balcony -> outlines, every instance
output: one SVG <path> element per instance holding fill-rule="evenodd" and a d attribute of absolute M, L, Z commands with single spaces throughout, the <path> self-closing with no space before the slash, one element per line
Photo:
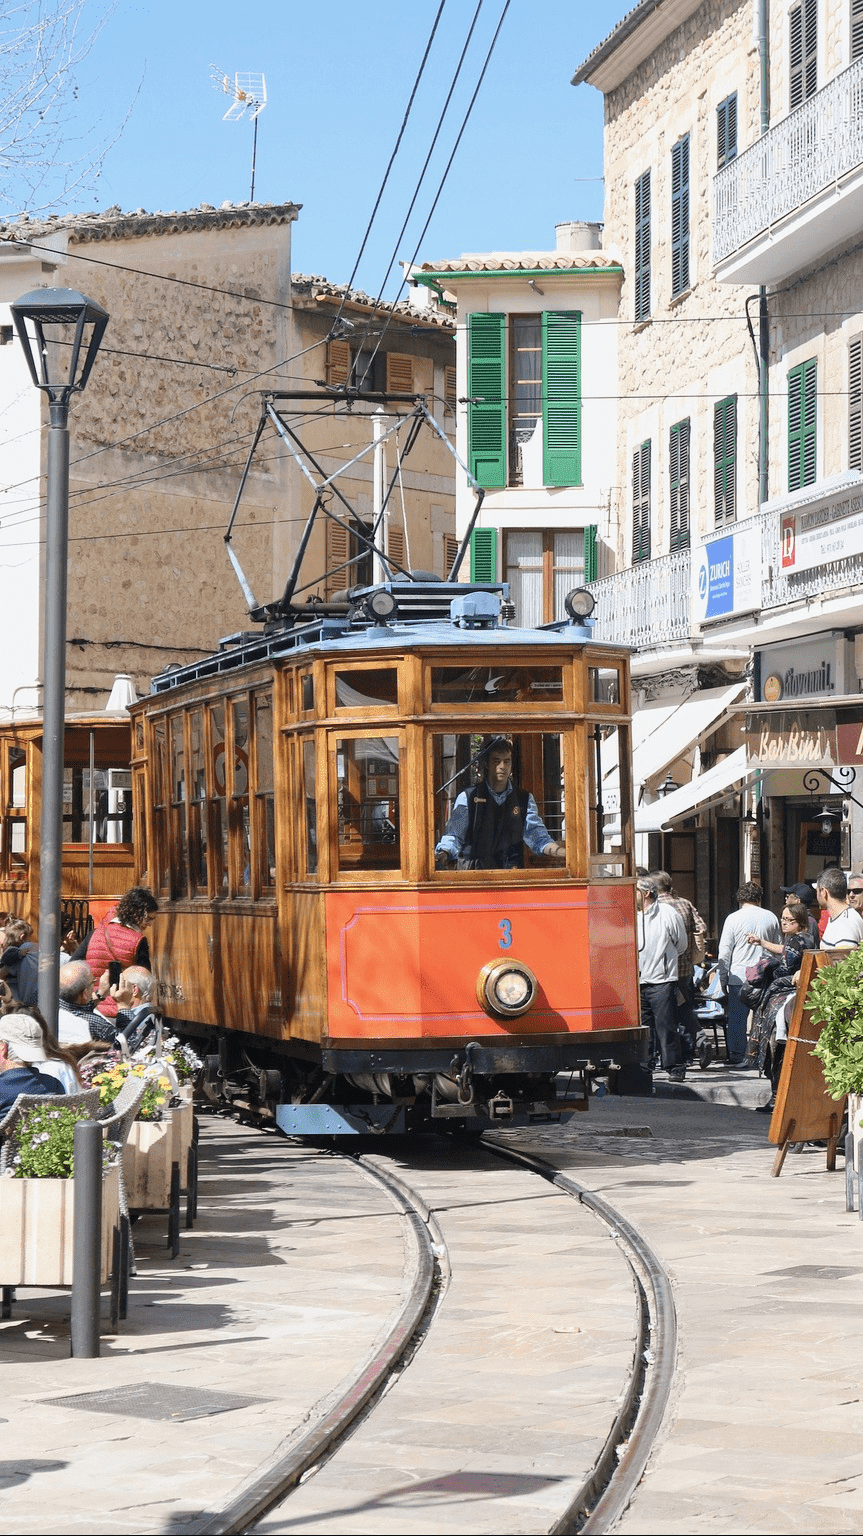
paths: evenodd
<path fill-rule="evenodd" d="M 691 634 L 691 561 L 689 549 L 645 561 L 589 584 L 596 601 L 594 637 L 599 640 L 628 644 L 639 650 L 653 650 L 657 647 L 688 639 Z"/>
<path fill-rule="evenodd" d="M 863 223 L 863 57 L 852 64 L 714 176 L 713 261 L 717 281 L 744 284 L 773 284 L 801 271 L 847 239 L 857 235 Z"/>

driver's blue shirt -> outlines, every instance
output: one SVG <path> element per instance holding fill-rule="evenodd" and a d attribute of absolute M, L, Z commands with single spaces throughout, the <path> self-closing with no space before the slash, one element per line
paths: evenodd
<path fill-rule="evenodd" d="M 461 856 L 469 824 L 469 804 L 467 792 L 463 791 L 457 797 L 444 833 L 435 848 L 435 854 L 445 853 L 456 859 Z M 533 794 L 528 793 L 528 802 L 523 831 L 523 840 L 532 853 L 541 855 L 554 841 L 541 819 Z M 511 791 L 511 783 L 501 792 L 494 791 L 486 779 L 484 788 L 497 805 L 502 805 Z"/>

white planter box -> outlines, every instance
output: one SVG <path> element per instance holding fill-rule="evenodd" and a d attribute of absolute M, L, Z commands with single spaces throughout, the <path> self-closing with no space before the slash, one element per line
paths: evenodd
<path fill-rule="evenodd" d="M 171 1118 L 158 1121 L 135 1121 L 124 1149 L 124 1171 L 129 1208 L 134 1209 L 166 1209 L 170 1202 L 171 1165 L 174 1160 L 173 1151 L 174 1133 Z"/>
<path fill-rule="evenodd" d="M 190 1098 L 179 1106 L 173 1107 L 171 1111 L 172 1137 L 173 1135 L 171 1159 L 179 1164 L 181 1186 L 185 1188 L 187 1177 L 188 1153 L 192 1143 L 193 1134 L 194 1112 L 192 1102 Z"/>
<path fill-rule="evenodd" d="M 1 1177 L 0 1182 L 0 1285 L 72 1286 L 73 1278 L 74 1223 L 74 1179 L 62 1179 Z M 119 1220 L 119 1170 L 114 1166 L 102 1180 L 101 1284 L 106 1282 L 111 1268 L 113 1231 Z"/>

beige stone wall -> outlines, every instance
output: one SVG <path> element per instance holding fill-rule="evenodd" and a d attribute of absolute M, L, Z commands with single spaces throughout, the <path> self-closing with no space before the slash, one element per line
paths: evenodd
<path fill-rule="evenodd" d="M 751 0 L 708 0 L 605 100 L 605 249 L 620 251 L 625 273 L 620 312 L 627 323 L 620 335 L 620 422 L 617 495 L 620 531 L 618 565 L 630 564 L 632 521 L 631 463 L 635 449 L 649 438 L 652 443 L 652 554 L 657 557 L 669 549 L 668 453 L 670 427 L 688 418 L 691 424 L 691 521 L 693 546 L 714 526 L 713 459 L 713 418 L 715 402 L 730 394 L 738 394 L 738 518 L 757 510 L 758 403 L 755 356 L 746 325 L 745 302 L 749 289 L 717 285 L 711 276 L 710 239 L 713 177 L 716 169 L 716 108 L 734 90 L 738 97 L 738 146 L 743 147 L 759 134 L 759 80 Z M 690 289 L 674 300 L 671 293 L 671 152 L 676 140 L 690 134 Z M 651 319 L 639 326 L 631 324 L 634 311 L 635 182 L 648 168 L 651 173 Z"/>
<path fill-rule="evenodd" d="M 819 89 L 849 64 L 851 59 L 850 40 L 850 0 L 818 0 L 817 39 Z M 789 13 L 793 7 L 788 0 L 770 0 L 770 119 L 772 124 L 786 116 L 790 109 L 790 81 L 789 77 L 790 29 Z"/>

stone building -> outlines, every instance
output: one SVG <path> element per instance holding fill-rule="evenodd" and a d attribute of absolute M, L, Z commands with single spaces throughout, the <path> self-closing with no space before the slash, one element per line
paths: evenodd
<path fill-rule="evenodd" d="M 774 905 L 781 885 L 814 876 L 826 862 L 858 867 L 863 859 L 863 818 L 857 770 L 863 763 L 863 601 L 863 321 L 860 218 L 863 207 L 863 6 L 856 0 L 651 0 L 635 6 L 575 73 L 605 93 L 606 246 L 619 248 L 623 265 L 619 482 L 622 500 L 616 574 L 596 587 L 604 632 L 633 640 L 656 714 L 677 681 L 692 690 L 683 701 L 695 725 L 704 681 L 730 680 L 745 661 L 748 679 L 721 728 L 694 736 L 679 710 L 672 763 L 644 753 L 644 799 L 635 824 L 647 835 L 643 856 L 678 865 L 678 880 L 719 918 L 739 875 L 762 878 Z M 636 761 L 647 723 L 635 716 Z M 652 799 L 667 768 L 666 798 Z"/>
<path fill-rule="evenodd" d="M 129 673 L 139 694 L 173 658 L 187 661 L 250 622 L 223 540 L 260 411 L 262 390 L 317 391 L 319 383 L 344 383 L 354 366 L 352 342 L 327 339 L 340 311 L 340 334 L 377 349 L 375 380 L 437 395 L 437 417 L 445 428 L 443 373 L 453 362 L 453 324 L 444 311 L 415 309 L 408 301 L 376 307 L 371 299 L 318 279 L 291 276 L 291 230 L 300 208 L 288 204 L 208 207 L 177 213 L 106 213 L 16 222 L 0 229 L 0 428 L 4 469 L 0 492 L 0 557 L 6 597 L 0 615 L 0 711 L 38 710 L 40 702 L 40 581 L 44 410 L 12 334 L 8 304 L 29 289 L 43 285 L 77 289 L 103 304 L 111 318 L 90 382 L 72 402 L 67 687 L 68 711 L 103 708 L 116 673 Z M 281 594 L 312 493 L 275 433 L 264 436 L 254 459 L 233 534 L 234 547 L 259 603 Z M 454 535 L 454 465 L 445 444 L 427 434 L 405 464 L 398 516 L 391 519 L 393 545 L 418 567 L 443 572 Z M 370 406 L 359 404 L 348 418 L 323 397 L 311 441 L 329 472 L 370 444 Z M 342 487 L 363 520 L 370 516 L 371 463 L 363 459 Z M 313 574 L 323 575 L 330 552 L 321 541 Z M 296 406 L 307 419 L 312 402 Z M 358 567 L 347 566 L 347 586 Z M 323 579 L 310 588 L 323 595 Z"/>
<path fill-rule="evenodd" d="M 561 223 L 554 251 L 490 252 L 422 264 L 410 273 L 412 282 L 452 305 L 457 315 L 455 397 L 458 453 L 485 495 L 471 539 L 471 575 L 510 582 L 517 623 L 537 625 L 565 617 L 563 602 L 567 592 L 599 574 L 598 550 L 609 521 L 615 479 L 617 314 L 621 271 L 619 258 L 600 247 L 600 226 L 581 223 Z M 475 508 L 475 490 L 462 470 L 457 476 L 456 509 L 459 538 L 464 536 Z"/>

